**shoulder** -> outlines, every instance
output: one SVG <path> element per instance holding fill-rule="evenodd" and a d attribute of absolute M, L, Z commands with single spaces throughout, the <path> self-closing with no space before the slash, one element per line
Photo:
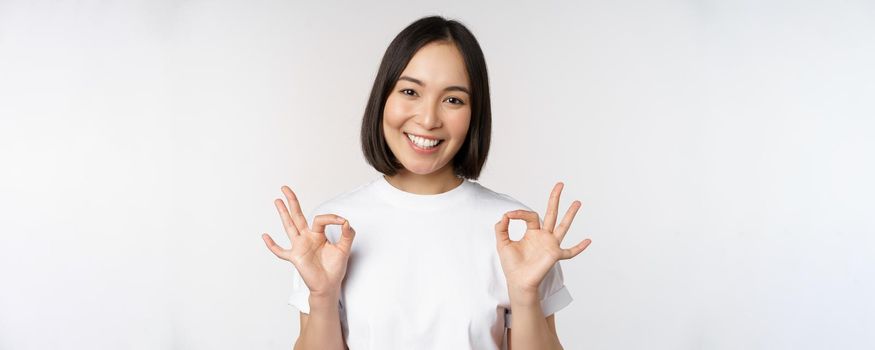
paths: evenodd
<path fill-rule="evenodd" d="M 522 209 L 531 211 L 532 209 L 520 201 L 510 195 L 493 190 L 485 186 L 478 182 L 471 182 L 475 195 L 476 205 L 502 212 Z"/>
<path fill-rule="evenodd" d="M 311 216 L 315 216 L 321 214 L 343 212 L 351 209 L 362 208 L 366 207 L 372 203 L 374 187 L 376 180 L 373 180 L 335 195 L 317 205 L 311 212 Z"/>

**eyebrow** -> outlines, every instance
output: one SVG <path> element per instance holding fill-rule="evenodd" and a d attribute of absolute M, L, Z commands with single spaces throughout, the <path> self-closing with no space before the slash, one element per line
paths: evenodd
<path fill-rule="evenodd" d="M 461 91 L 466 93 L 469 95 L 471 95 L 470 91 L 466 88 L 462 86 L 452 85 L 454 86 L 449 86 L 444 89 L 444 91 Z M 402 76 L 397 79 L 400 80 L 406 80 L 417 84 L 421 86 L 425 86 L 425 84 L 420 80 L 410 77 L 406 76 Z"/>

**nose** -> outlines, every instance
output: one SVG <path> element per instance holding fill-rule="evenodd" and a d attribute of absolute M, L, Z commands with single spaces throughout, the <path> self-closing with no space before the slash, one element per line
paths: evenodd
<path fill-rule="evenodd" d="M 440 102 L 431 101 L 423 104 L 417 119 L 417 123 L 427 130 L 438 128 L 442 125 L 439 108 Z"/>

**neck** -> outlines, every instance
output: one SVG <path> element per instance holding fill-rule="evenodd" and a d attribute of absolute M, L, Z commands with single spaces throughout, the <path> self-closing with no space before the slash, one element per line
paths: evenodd
<path fill-rule="evenodd" d="M 391 185 L 403 191 L 415 194 L 428 195 L 444 193 L 453 189 L 460 185 L 465 180 L 455 175 L 451 164 L 448 165 L 439 170 L 432 173 L 422 175 L 413 173 L 405 169 L 401 169 L 393 176 L 384 176 Z"/>

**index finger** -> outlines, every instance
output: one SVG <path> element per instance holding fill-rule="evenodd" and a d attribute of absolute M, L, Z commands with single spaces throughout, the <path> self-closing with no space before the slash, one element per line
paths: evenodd
<path fill-rule="evenodd" d="M 297 198 L 295 194 L 289 187 L 284 185 L 281 189 L 289 203 L 289 212 L 292 219 L 299 232 L 303 232 L 309 230 L 309 227 L 305 217 L 301 210 L 301 208 Z"/>
<path fill-rule="evenodd" d="M 510 219 L 517 219 L 524 220 L 527 225 L 527 229 L 536 230 L 540 228 L 540 220 L 539 222 L 538 214 L 532 211 L 524 210 L 513 210 L 504 214 Z"/>

